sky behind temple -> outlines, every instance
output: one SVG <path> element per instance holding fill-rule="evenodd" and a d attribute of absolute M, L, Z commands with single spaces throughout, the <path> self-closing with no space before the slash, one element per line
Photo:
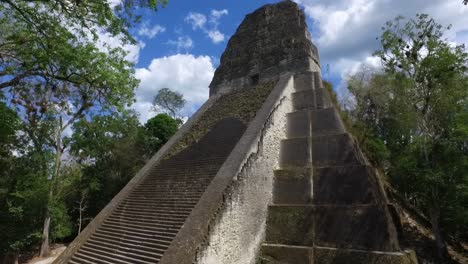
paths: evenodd
<path fill-rule="evenodd" d="M 138 45 L 123 47 L 129 51 L 129 57 L 136 61 L 136 77 L 141 81 L 136 93 L 137 102 L 132 107 L 139 113 L 142 124 L 157 113 L 151 112 L 151 101 L 159 89 L 167 87 L 183 94 L 187 102 L 182 114 L 189 117 L 207 100 L 209 91 L 208 87 L 227 43 L 245 16 L 263 5 L 278 1 L 243 0 L 232 1 L 224 0 L 199 0 L 193 1 L 169 0 L 168 5 L 157 12 L 144 11 L 142 22 L 130 31 L 138 41 Z M 370 54 L 380 46 L 376 37 L 380 36 L 382 24 L 398 15 L 413 17 L 418 13 L 427 13 L 443 25 L 454 25 L 446 36 L 449 41 L 459 44 L 468 43 L 468 6 L 464 6 L 461 0 L 340 0 L 336 1 L 324 0 L 295 0 L 305 12 L 309 29 L 314 44 L 318 47 L 324 78 L 331 81 L 340 95 L 346 95 L 346 86 L 344 81 L 348 75 L 355 72 L 363 62 L 377 67 L 380 62 Z M 108 43 L 114 41 L 107 38 Z"/>

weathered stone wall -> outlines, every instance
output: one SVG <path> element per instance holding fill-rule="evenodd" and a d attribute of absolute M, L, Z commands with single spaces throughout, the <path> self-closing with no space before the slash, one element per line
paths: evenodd
<path fill-rule="evenodd" d="M 256 82 L 263 82 L 276 77 L 285 72 L 308 71 L 306 70 L 320 71 L 318 53 L 316 47 L 312 44 L 311 39 L 305 20 L 305 15 L 294 2 L 288 0 L 275 4 L 266 5 L 252 13 L 248 14 L 229 41 L 226 50 L 222 55 L 220 65 L 216 70 L 214 77 L 210 85 L 210 96 L 224 90 L 241 87 L 247 87 Z"/>
<path fill-rule="evenodd" d="M 197 263 L 210 264 L 228 263 L 239 264 L 255 263 L 261 243 L 264 237 L 265 223 L 267 215 L 267 207 L 271 200 L 274 168 L 278 168 L 280 145 L 281 139 L 285 138 L 286 128 L 286 113 L 290 112 L 292 108 L 290 94 L 294 88 L 291 81 L 285 88 L 263 129 L 261 135 L 255 143 L 251 145 L 248 157 L 241 170 L 235 177 L 231 185 L 225 193 L 226 200 L 214 223 L 210 226 L 211 232 L 203 250 L 198 253 Z"/>

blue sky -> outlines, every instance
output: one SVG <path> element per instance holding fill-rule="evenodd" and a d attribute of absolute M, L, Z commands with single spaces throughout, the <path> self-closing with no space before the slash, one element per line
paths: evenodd
<path fill-rule="evenodd" d="M 136 62 L 136 76 L 141 82 L 136 92 L 137 101 L 133 107 L 140 115 L 140 121 L 144 122 L 156 114 L 150 111 L 152 99 L 159 89 L 167 87 L 182 93 L 188 102 L 183 112 L 188 117 L 208 98 L 208 86 L 229 38 L 233 35 L 236 29 L 246 15 L 265 4 L 278 2 L 273 1 L 247 0 L 249 1 L 205 0 L 190 1 L 170 0 L 168 5 L 156 12 L 144 11 L 142 23 L 131 29 L 132 35 L 139 41 L 138 45 L 125 47 Z M 347 96 L 345 80 L 348 75 L 356 71 L 363 64 L 379 67 L 379 61 L 371 56 L 372 52 L 379 47 L 376 38 L 380 33 L 380 27 L 387 21 L 398 15 L 413 17 L 417 13 L 428 13 L 443 25 L 453 24 L 453 29 L 447 33 L 447 40 L 458 44 L 468 43 L 468 7 L 463 5 L 460 0 L 295 0 L 305 12 L 314 44 L 319 48 L 324 78 L 333 82 L 337 91 L 342 98 Z"/>

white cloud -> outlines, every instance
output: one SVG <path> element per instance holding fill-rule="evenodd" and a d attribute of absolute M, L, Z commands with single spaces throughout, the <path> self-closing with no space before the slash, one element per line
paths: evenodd
<path fill-rule="evenodd" d="M 442 25 L 453 25 L 452 29 L 447 33 L 447 38 L 451 41 L 459 44 L 468 42 L 468 7 L 464 6 L 459 0 L 368 0 L 340 0 L 336 1 L 322 0 L 294 0 L 303 6 L 306 14 L 314 22 L 308 26 L 311 30 L 313 42 L 318 47 L 322 65 L 330 64 L 330 74 L 341 78 L 355 71 L 363 63 L 374 65 L 380 62 L 371 56 L 372 52 L 379 48 L 380 42 L 375 37 L 380 37 L 381 29 L 385 22 L 394 19 L 398 14 L 411 19 L 418 13 L 427 13 Z M 344 82 L 339 86 L 345 86 Z"/>
<path fill-rule="evenodd" d="M 207 37 L 211 39 L 214 44 L 217 44 L 225 40 L 225 35 L 218 30 L 219 22 L 221 17 L 228 14 L 228 10 L 225 9 L 221 10 L 216 10 L 212 9 L 209 18 L 209 26 L 207 26 L 207 17 L 203 14 L 199 13 L 191 12 L 184 18 L 186 22 L 192 25 L 192 29 L 195 30 L 201 29 L 205 33 Z"/>
<path fill-rule="evenodd" d="M 143 23 L 138 31 L 138 35 L 143 36 L 145 36 L 151 39 L 155 37 L 157 34 L 165 32 L 166 28 L 162 26 L 157 24 L 152 27 L 149 27 L 147 23 Z"/>
<path fill-rule="evenodd" d="M 206 16 L 200 13 L 192 12 L 191 12 L 186 16 L 185 20 L 186 22 L 191 24 L 193 29 L 193 30 L 200 29 L 198 28 L 203 29 L 205 24 L 207 21 L 207 20 Z"/>
<path fill-rule="evenodd" d="M 225 39 L 225 35 L 221 33 L 221 32 L 217 30 L 212 30 L 214 31 L 208 31 L 208 36 L 213 42 L 214 43 L 219 43 L 224 41 Z"/>
<path fill-rule="evenodd" d="M 109 49 L 120 48 L 127 52 L 126 59 L 133 62 L 138 62 L 140 50 L 144 48 L 145 43 L 139 40 L 137 44 L 122 44 L 121 36 L 113 36 L 107 32 L 103 33 L 98 30 L 98 40 L 96 43 L 97 48 L 104 52 L 108 51 Z"/>
<path fill-rule="evenodd" d="M 175 46 L 177 48 L 177 52 L 186 51 L 191 49 L 194 45 L 193 40 L 188 36 L 180 36 L 176 39 L 178 40 L 169 40 L 167 43 L 167 44 Z"/>
<path fill-rule="evenodd" d="M 192 114 L 207 100 L 209 93 L 208 87 L 214 73 L 214 68 L 212 60 L 209 56 L 196 56 L 189 54 L 177 54 L 175 55 L 153 59 L 148 68 L 140 68 L 136 69 L 136 76 L 140 81 L 139 87 L 136 91 L 136 96 L 137 102 L 132 106 L 140 115 L 140 122 L 144 123 L 156 113 L 151 112 L 151 103 L 158 90 L 166 87 L 181 93 L 188 102 L 183 110 L 183 114 L 188 116 Z"/>
<path fill-rule="evenodd" d="M 224 10 L 211 10 L 211 19 L 209 20 L 217 22 L 217 20 L 218 20 L 224 15 L 228 15 L 228 10 L 226 9 L 222 9 Z"/>
<path fill-rule="evenodd" d="M 111 8 L 117 7 L 116 6 L 121 4 L 122 2 L 122 0 L 109 0 L 106 2 L 108 2 Z"/>

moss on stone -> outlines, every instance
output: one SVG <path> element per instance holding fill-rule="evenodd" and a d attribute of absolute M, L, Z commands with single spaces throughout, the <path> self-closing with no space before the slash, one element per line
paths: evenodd
<path fill-rule="evenodd" d="M 305 246 L 312 246 L 313 244 L 314 233 L 313 216 L 313 206 L 273 206 L 269 208 L 266 230 L 266 243 Z"/>
<path fill-rule="evenodd" d="M 275 177 L 278 178 L 285 178 L 290 179 L 299 180 L 312 177 L 313 172 L 311 168 L 294 167 L 294 168 L 279 169 L 274 171 Z"/>
<path fill-rule="evenodd" d="M 418 264 L 414 257 L 412 253 L 408 252 L 409 253 L 379 253 L 368 251 L 354 251 L 350 250 L 336 249 L 316 248 L 314 251 L 314 258 L 316 261 L 320 261 L 320 263 L 341 264 L 346 264 L 351 263 L 350 260 L 354 263 L 379 264 Z"/>
<path fill-rule="evenodd" d="M 202 116 L 184 136 L 176 143 L 172 147 L 166 155 L 164 159 L 166 159 L 178 153 L 184 149 L 200 140 L 219 120 L 230 117 L 235 118 L 248 125 L 255 116 L 257 112 L 263 104 L 268 96 L 271 92 L 276 82 L 271 81 L 266 83 L 260 84 L 252 88 L 240 89 L 224 95 L 219 98 Z"/>

